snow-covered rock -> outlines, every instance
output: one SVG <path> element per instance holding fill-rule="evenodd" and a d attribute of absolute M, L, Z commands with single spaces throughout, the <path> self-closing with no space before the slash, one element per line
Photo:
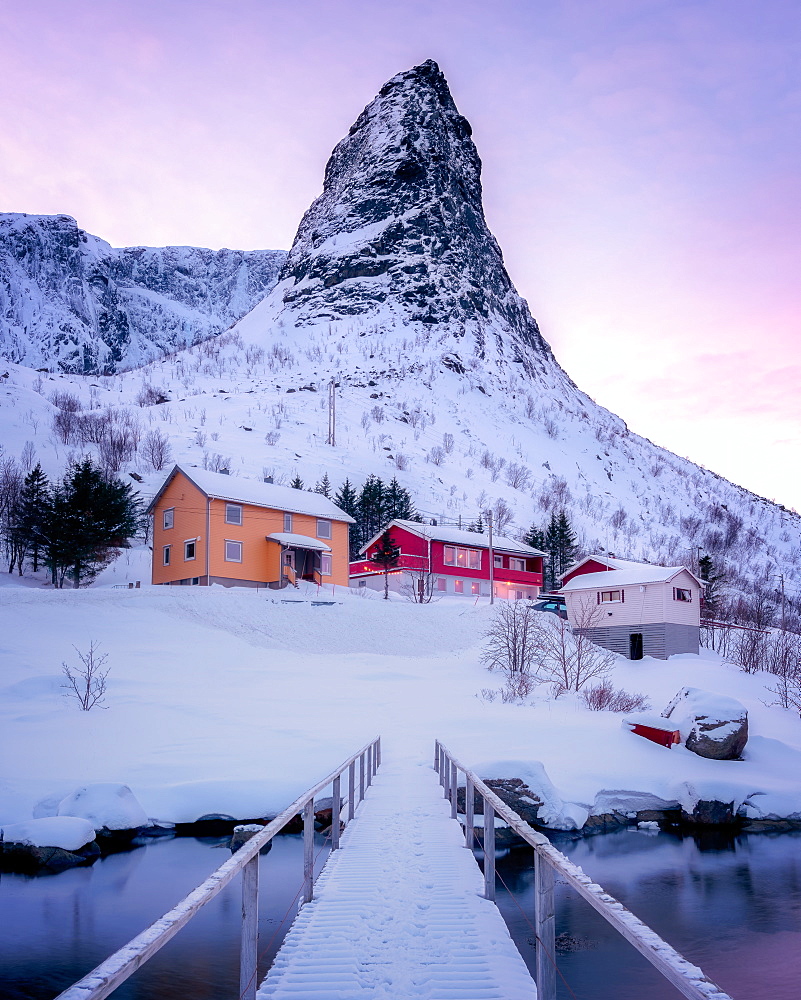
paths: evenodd
<path fill-rule="evenodd" d="M 57 813 L 59 817 L 81 817 L 92 824 L 95 830 L 105 829 L 111 831 L 132 830 L 148 825 L 148 817 L 131 790 L 127 785 L 111 783 L 95 783 L 77 789 L 59 802 Z"/>
<path fill-rule="evenodd" d="M 136 366 L 221 332 L 252 309 L 273 286 L 286 255 L 284 251 L 217 251 L 188 247 L 114 249 L 102 240 L 81 230 L 70 216 L 0 215 L 0 353 L 5 359 L 32 367 L 54 367 L 59 371 L 91 374 L 108 373 Z"/>
<path fill-rule="evenodd" d="M 87 819 L 71 816 L 46 817 L 8 825 L 2 827 L 2 840 L 4 844 L 19 844 L 37 847 L 56 847 L 73 853 L 95 840 L 95 827 Z"/>
<path fill-rule="evenodd" d="M 689 687 L 681 689 L 662 713 L 662 717 L 671 720 L 680 731 L 686 748 L 700 756 L 720 760 L 730 760 L 740 758 L 748 740 L 748 712 L 738 700 Z"/>

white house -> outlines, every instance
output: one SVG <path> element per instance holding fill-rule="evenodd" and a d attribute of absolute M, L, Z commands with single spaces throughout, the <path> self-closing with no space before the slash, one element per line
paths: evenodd
<path fill-rule="evenodd" d="M 602 556 L 592 555 L 574 565 L 564 576 L 561 592 L 565 597 L 569 622 L 601 646 L 632 659 L 639 659 L 646 655 L 664 658 L 676 653 L 698 653 L 700 632 L 700 608 L 703 583 L 685 566 L 665 567 Z"/>

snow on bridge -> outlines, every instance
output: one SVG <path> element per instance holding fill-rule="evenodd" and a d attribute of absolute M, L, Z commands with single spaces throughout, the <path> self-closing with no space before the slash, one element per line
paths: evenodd
<path fill-rule="evenodd" d="M 484 879 L 471 852 L 465 848 L 460 825 L 452 820 L 435 772 L 428 766 L 401 760 L 383 763 L 360 807 L 357 822 L 349 825 L 342 837 L 342 849 L 332 853 L 315 886 L 315 898 L 302 907 L 258 993 L 259 1000 L 352 1000 L 364 996 L 384 1000 L 442 1000 L 449 997 L 464 1000 L 536 1000 L 536 988 L 495 904 L 483 897 Z"/>

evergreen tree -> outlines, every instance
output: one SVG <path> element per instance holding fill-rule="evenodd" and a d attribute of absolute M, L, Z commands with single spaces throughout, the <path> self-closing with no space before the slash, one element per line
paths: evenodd
<path fill-rule="evenodd" d="M 484 534 L 485 532 L 485 526 L 482 513 L 478 515 L 480 516 L 473 522 L 467 526 L 467 531 L 475 533 Z"/>
<path fill-rule="evenodd" d="M 304 489 L 304 484 L 300 477 L 296 473 L 296 476 L 290 484 L 290 487 L 295 489 L 302 490 Z"/>
<path fill-rule="evenodd" d="M 383 569 L 385 586 L 384 589 L 384 599 L 388 600 L 388 579 L 389 571 L 397 565 L 401 552 L 400 547 L 396 544 L 389 531 L 385 531 L 381 536 L 379 540 L 378 545 L 371 557 L 371 561 Z"/>
<path fill-rule="evenodd" d="M 47 507 L 50 501 L 50 484 L 39 463 L 25 477 L 13 517 L 14 532 L 22 541 L 24 549 L 19 564 L 19 572 L 22 573 L 22 559 L 27 551 L 31 554 L 33 572 L 37 572 L 43 547 L 44 537 L 43 531 L 46 518 Z"/>
<path fill-rule="evenodd" d="M 349 535 L 349 556 L 351 562 L 359 558 L 359 550 L 361 546 L 358 521 L 359 521 L 359 505 L 357 493 L 351 485 L 347 477 L 334 498 L 334 503 L 347 514 L 352 517 L 358 523 L 350 526 Z"/>
<path fill-rule="evenodd" d="M 326 472 L 321 480 L 317 482 L 314 488 L 314 492 L 330 499 L 331 497 L 331 487 L 329 478 Z"/>
<path fill-rule="evenodd" d="M 360 541 L 360 547 L 364 545 L 385 527 L 387 522 L 384 484 L 380 478 L 371 474 L 365 482 L 359 494 L 357 524 Z"/>
<path fill-rule="evenodd" d="M 709 555 L 705 555 L 699 559 L 699 575 L 705 585 L 703 593 L 703 601 L 701 613 L 702 617 L 708 619 L 715 619 L 720 611 L 722 595 L 721 590 L 721 585 L 724 581 L 724 575 L 716 572 L 716 568 L 712 559 Z"/>
<path fill-rule="evenodd" d="M 398 483 L 397 478 L 394 476 L 384 493 L 384 513 L 387 521 L 398 519 L 416 521 L 420 520 L 409 492 Z"/>
<path fill-rule="evenodd" d="M 542 551 L 545 551 L 545 537 L 546 533 L 545 529 L 532 524 L 522 539 L 525 544 Z"/>
<path fill-rule="evenodd" d="M 562 576 L 570 565 L 574 562 L 578 551 L 576 536 L 568 519 L 564 507 L 558 513 L 552 512 L 551 517 L 542 539 L 543 544 L 535 547 L 541 548 L 547 553 L 548 557 L 546 568 L 546 585 L 548 589 L 556 589 L 559 585 Z"/>
<path fill-rule="evenodd" d="M 45 537 L 45 562 L 49 566 L 54 584 L 61 587 L 68 572 L 76 588 L 84 581 L 92 579 L 107 560 L 109 549 L 127 545 L 128 538 L 136 532 L 142 521 L 141 501 L 130 485 L 105 475 L 87 458 L 70 466 L 61 482 L 53 490 L 44 516 L 43 533 Z"/>

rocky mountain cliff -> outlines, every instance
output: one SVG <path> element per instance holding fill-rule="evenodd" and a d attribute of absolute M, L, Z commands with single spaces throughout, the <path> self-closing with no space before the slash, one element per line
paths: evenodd
<path fill-rule="evenodd" d="M 274 285 L 286 255 L 284 251 L 216 251 L 187 247 L 117 249 L 84 231 L 68 216 L 39 216 L 0 214 L 0 352 L 7 360 L 33 367 L 55 366 L 58 371 L 91 374 L 108 374 L 138 365 L 221 332 L 252 309 Z"/>
<path fill-rule="evenodd" d="M 448 337 L 441 345 L 490 365 L 516 364 L 530 374 L 557 366 L 524 300 L 516 292 L 505 269 L 500 247 L 488 228 L 483 214 L 480 160 L 468 121 L 458 112 L 439 66 L 430 60 L 387 81 L 334 150 L 326 168 L 323 192 L 306 212 L 281 273 L 280 302 L 285 320 L 297 327 L 344 321 L 348 329 L 370 327 L 385 334 L 394 329 L 425 331 L 424 340 Z"/>

